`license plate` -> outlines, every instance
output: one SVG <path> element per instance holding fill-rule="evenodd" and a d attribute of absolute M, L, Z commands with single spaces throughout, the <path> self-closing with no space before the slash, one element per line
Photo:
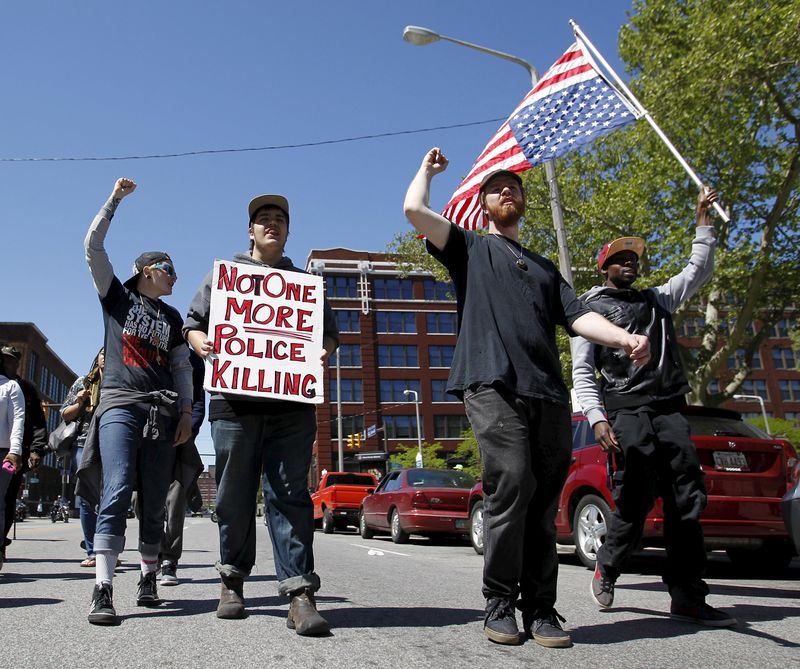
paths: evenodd
<path fill-rule="evenodd" d="M 456 519 L 454 523 L 455 528 L 458 529 L 465 529 L 466 527 L 466 519 Z"/>
<path fill-rule="evenodd" d="M 749 470 L 745 454 L 740 452 L 716 451 L 712 453 L 716 470 L 727 471 L 737 471 L 741 472 Z"/>

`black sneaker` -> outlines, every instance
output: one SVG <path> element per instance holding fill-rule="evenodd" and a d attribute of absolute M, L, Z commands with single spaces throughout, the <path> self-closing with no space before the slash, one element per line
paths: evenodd
<path fill-rule="evenodd" d="M 727 614 L 704 603 L 696 605 L 679 606 L 674 603 L 671 606 L 670 617 L 675 620 L 692 623 L 704 626 L 721 628 L 736 626 L 738 621 Z"/>
<path fill-rule="evenodd" d="M 491 598 L 487 600 L 484 628 L 487 637 L 494 642 L 501 644 L 514 645 L 519 644 L 519 629 L 517 623 L 513 604 L 508 599 L 498 598 Z"/>
<path fill-rule="evenodd" d="M 597 566 L 590 586 L 590 592 L 593 599 L 600 608 L 607 608 L 613 605 L 614 595 L 615 582 L 612 580 L 602 575 L 599 566 Z"/>
<path fill-rule="evenodd" d="M 524 619 L 526 632 L 535 642 L 542 646 L 554 648 L 564 648 L 572 646 L 571 637 L 561 628 L 561 622 L 566 622 L 565 618 L 558 614 L 555 609 L 538 611 L 531 616 L 529 623 Z"/>
<path fill-rule="evenodd" d="M 176 574 L 177 564 L 166 561 L 161 564 L 161 574 L 159 582 L 161 586 L 176 586 L 179 582 Z"/>
<path fill-rule="evenodd" d="M 92 599 L 88 616 L 88 620 L 91 624 L 102 625 L 117 625 L 118 619 L 113 604 L 113 588 L 111 584 L 94 585 L 94 587 Z"/>
<path fill-rule="evenodd" d="M 137 596 L 137 606 L 158 606 L 161 602 L 157 594 L 156 575 L 155 571 L 141 576 L 138 583 Z"/>

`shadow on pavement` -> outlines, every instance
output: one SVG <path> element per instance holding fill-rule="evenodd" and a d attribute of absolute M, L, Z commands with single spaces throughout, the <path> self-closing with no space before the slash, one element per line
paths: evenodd
<path fill-rule="evenodd" d="M 0 609 L 9 608 L 14 608 L 28 606 L 34 606 L 60 604 L 64 601 L 60 599 L 46 598 L 35 598 L 27 597 L 21 598 L 14 597 L 10 598 L 0 598 Z"/>
<path fill-rule="evenodd" d="M 606 623 L 569 629 L 574 643 L 590 645 L 609 645 L 623 643 L 641 639 L 665 639 L 691 635 L 701 632 L 711 631 L 721 634 L 729 633 L 740 634 L 770 640 L 783 647 L 800 647 L 798 643 L 754 629 L 750 626 L 750 622 L 776 620 L 781 620 L 791 617 L 800 617 L 800 609 L 796 607 L 771 607 L 751 605 L 735 605 L 731 607 L 719 607 L 724 611 L 733 615 L 739 622 L 738 626 L 731 628 L 717 629 L 671 620 L 667 612 L 660 612 L 634 607 L 615 607 L 599 612 L 604 616 L 612 616 L 615 612 L 634 613 L 644 617 L 633 620 L 616 620 Z"/>

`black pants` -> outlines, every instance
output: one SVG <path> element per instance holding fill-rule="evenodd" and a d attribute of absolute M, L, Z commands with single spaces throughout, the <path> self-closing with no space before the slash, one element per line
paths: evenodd
<path fill-rule="evenodd" d="M 660 412 L 645 407 L 635 411 L 619 411 L 611 415 L 612 425 L 622 450 L 616 457 L 618 475 L 612 491 L 616 505 L 605 542 L 596 555 L 601 572 L 609 578 L 616 579 L 620 574 L 625 562 L 640 542 L 646 517 L 658 496 L 662 497 L 664 512 L 664 536 L 668 562 L 663 578 L 674 601 L 680 605 L 702 603 L 709 590 L 701 579 L 706 563 L 706 552 L 699 518 L 708 501 L 695 446 L 691 441 L 688 422 L 678 411 Z"/>
<path fill-rule="evenodd" d="M 571 457 L 571 431 L 568 407 L 543 400 L 519 397 L 492 387 L 483 386 L 474 391 L 466 391 L 464 395 L 465 409 L 478 442 L 482 457 L 484 504 L 484 558 L 483 593 L 486 598 L 499 597 L 515 601 L 520 594 L 518 606 L 523 612 L 548 611 L 556 602 L 558 565 L 555 522 L 560 493 L 568 471 Z"/>

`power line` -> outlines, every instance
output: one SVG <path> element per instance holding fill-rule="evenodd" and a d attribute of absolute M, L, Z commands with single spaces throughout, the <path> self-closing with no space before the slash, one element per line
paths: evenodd
<path fill-rule="evenodd" d="M 475 126 L 502 121 L 506 118 L 496 118 L 479 121 L 417 129 L 395 131 L 352 137 L 291 144 L 275 145 L 260 147 L 232 148 L 199 150 L 175 153 L 125 156 L 51 157 L 0 157 L 0 162 L 71 162 L 144 160 L 187 157 L 192 156 L 231 153 L 256 152 L 315 147 L 398 136 L 416 134 Z"/>

